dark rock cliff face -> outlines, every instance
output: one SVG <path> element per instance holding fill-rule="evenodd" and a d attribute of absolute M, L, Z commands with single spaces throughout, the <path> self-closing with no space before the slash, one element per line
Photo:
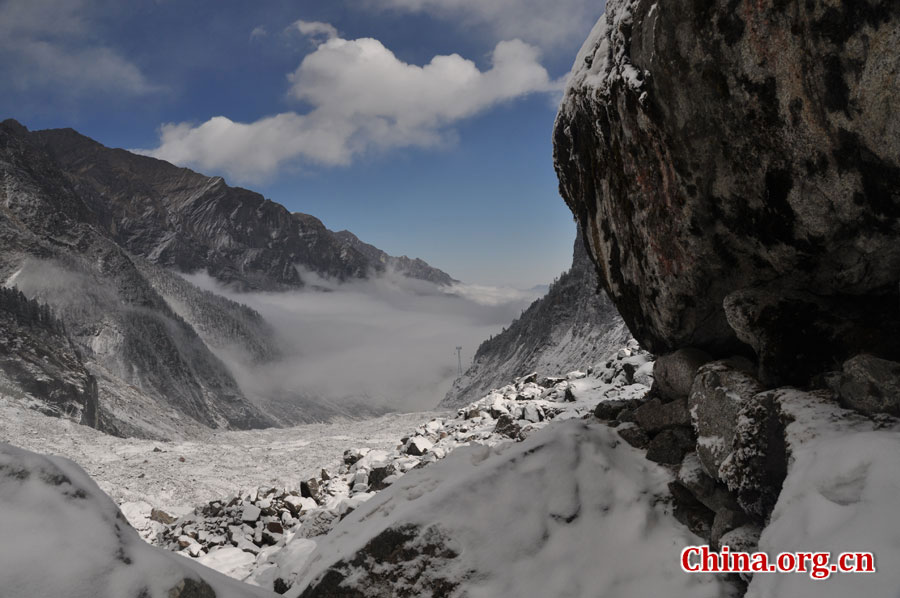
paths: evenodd
<path fill-rule="evenodd" d="M 575 240 L 572 267 L 553 284 L 547 294 L 535 302 L 503 332 L 482 343 L 477 350 L 472 366 L 454 384 L 440 405 L 447 407 L 459 407 L 480 399 L 492 389 L 505 385 L 514 379 L 535 371 L 544 376 L 557 376 L 572 370 L 592 366 L 607 354 L 624 346 L 631 337 L 611 301 L 600 288 L 596 272 L 588 255 L 580 232 Z"/>
<path fill-rule="evenodd" d="M 175 313 L 136 266 L 142 259 L 128 254 L 105 234 L 97 215 L 51 157 L 33 144 L 24 128 L 8 122 L 0 126 L 0 175 L 5 184 L 0 190 L 0 276 L 5 286 L 14 287 L 49 307 L 66 329 L 55 336 L 27 336 L 44 365 L 29 368 L 28 352 L 9 338 L 3 346 L 3 372 L 17 381 L 17 390 L 53 409 L 58 402 L 41 381 L 55 362 L 64 365 L 67 373 L 78 377 L 85 367 L 94 386 L 78 383 L 91 400 L 72 399 L 90 409 L 86 422 L 118 435 L 169 436 L 183 432 L 183 425 L 235 428 L 263 427 L 273 423 L 246 399 L 228 370 L 184 319 Z M 24 319 L 10 312 L 7 327 L 10 333 L 21 336 L 24 331 L 33 330 Z M 159 268 L 147 262 L 145 269 Z"/>
<path fill-rule="evenodd" d="M 668 3 L 645 0 L 608 0 L 607 11 L 580 52 L 554 130 L 554 147 L 561 192 L 579 222 L 604 285 L 637 340 L 661 356 L 654 365 L 655 398 L 644 403 L 632 417 L 645 434 L 636 437 L 627 418 L 619 428 L 625 441 L 649 443 L 648 459 L 681 466 L 671 489 L 676 517 L 711 544 L 754 549 L 764 528 L 776 520 L 797 454 L 810 428 L 859 424 L 870 430 L 896 427 L 900 404 L 900 294 L 900 3 L 887 1 L 702 0 Z M 649 423 L 680 412 L 681 445 Z M 793 493 L 820 492 L 818 485 L 793 480 Z"/>
<path fill-rule="evenodd" d="M 580 53 L 554 130 L 555 158 L 562 194 L 580 222 L 603 282 L 637 340 L 658 354 L 691 345 L 719 356 L 751 347 L 758 353 L 766 382 L 796 382 L 863 349 L 895 359 L 899 357 L 900 199 L 900 3 L 890 0 L 862 0 L 858 2 L 713 0 L 667 3 L 650 0 L 609 0 L 607 12 Z M 852 331 L 838 324 L 852 321 Z M 792 366 L 778 369 L 785 358 Z"/>
<path fill-rule="evenodd" d="M 303 266 L 321 275 L 339 279 L 364 278 L 372 271 L 383 271 L 386 265 L 329 231 L 320 220 L 307 214 L 295 213 L 253 191 L 227 186 L 221 177 L 209 177 L 163 161 L 104 146 L 70 129 L 34 131 L 28 137 L 55 160 L 116 242 L 130 252 L 163 266 L 187 272 L 205 269 L 212 276 L 241 290 L 273 290 L 302 286 L 303 282 L 296 266 Z M 421 262 L 420 267 L 406 272 L 409 276 L 435 280 L 450 279 L 446 274 Z"/>
<path fill-rule="evenodd" d="M 349 231 L 344 230 L 335 233 L 335 237 L 348 248 L 360 253 L 379 267 L 387 268 L 409 277 L 424 280 L 445 286 L 458 282 L 446 273 L 431 266 L 419 258 L 410 258 L 406 256 L 395 257 L 372 245 L 364 242 Z"/>
<path fill-rule="evenodd" d="M 27 298 L 17 289 L 0 288 L 0 393 L 20 397 L 37 396 L 43 399 L 37 406 L 43 412 L 49 415 L 66 418 L 96 428 L 98 424 L 98 396 L 96 379 L 86 370 L 78 349 L 69 337 L 61 320 L 54 317 L 47 305 Z"/>

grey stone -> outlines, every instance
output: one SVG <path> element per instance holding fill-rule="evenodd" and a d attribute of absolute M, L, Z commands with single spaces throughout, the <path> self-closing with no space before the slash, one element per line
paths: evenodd
<path fill-rule="evenodd" d="M 187 578 L 182 580 L 168 591 L 167 598 L 216 598 L 216 592 L 204 581 Z"/>
<path fill-rule="evenodd" d="M 710 545 L 713 550 L 719 550 L 721 546 L 720 543 L 722 537 L 729 532 L 736 529 L 749 522 L 748 516 L 741 511 L 724 508 L 720 508 L 715 514 L 709 537 Z"/>
<path fill-rule="evenodd" d="M 647 448 L 650 442 L 650 439 L 644 431 L 634 423 L 628 422 L 620 424 L 618 427 L 614 428 L 622 438 L 630 445 L 636 448 L 643 449 Z"/>
<path fill-rule="evenodd" d="M 764 389 L 756 379 L 721 362 L 712 362 L 702 367 L 695 378 L 688 404 L 692 417 L 692 422 L 698 438 L 697 453 L 706 473 L 715 479 L 723 481 L 719 473 L 719 469 L 725 459 L 731 454 L 738 414 L 742 404 Z"/>
<path fill-rule="evenodd" d="M 860 354 L 843 363 L 839 389 L 841 403 L 846 407 L 871 415 L 885 413 L 900 417 L 900 363 L 890 361 L 866 354 Z"/>
<path fill-rule="evenodd" d="M 843 343 L 819 345 L 821 335 L 806 333 L 805 321 L 778 316 L 799 352 L 787 353 L 782 373 L 808 355 L 840 357 L 849 342 L 891 347 L 885 358 L 898 359 L 900 252 L 900 90 L 896 75 L 900 68 L 900 13 L 893 2 L 867 3 L 771 2 L 752 10 L 736 10 L 730 0 L 668 3 L 663 11 L 656 0 L 608 4 L 603 34 L 579 56 L 554 127 L 554 156 L 561 194 L 578 221 L 605 287 L 640 345 L 659 355 L 690 345 L 719 356 L 737 351 L 742 344 L 726 318 L 723 299 L 735 291 L 769 285 L 772 292 L 804 290 L 827 299 L 822 315 L 841 313 L 836 318 L 870 334 L 848 336 Z"/>
<path fill-rule="evenodd" d="M 311 479 L 301 482 L 300 486 L 301 496 L 303 497 L 310 498 L 319 503 L 321 502 L 320 491 L 320 485 L 318 480 L 314 478 L 309 478 Z"/>
<path fill-rule="evenodd" d="M 613 399 L 615 400 L 602 401 L 597 404 L 594 411 L 594 415 L 599 419 L 609 421 L 617 419 L 620 413 L 628 407 L 635 408 L 643 402 L 639 399 Z"/>
<path fill-rule="evenodd" d="M 704 470 L 696 452 L 691 452 L 684 457 L 676 478 L 679 483 L 685 488 L 700 502 L 714 512 L 724 509 L 735 510 L 739 509 L 738 503 L 725 486 L 710 477 Z"/>
<path fill-rule="evenodd" d="M 678 482 L 673 480 L 668 486 L 673 498 L 673 514 L 676 519 L 687 527 L 694 533 L 704 539 L 709 539 L 715 514 L 708 508 L 697 500 L 692 493 Z"/>
<path fill-rule="evenodd" d="M 793 392 L 789 389 L 759 393 L 743 402 L 738 413 L 738 423 L 735 427 L 732 445 L 733 451 L 719 469 L 721 478 L 735 495 L 741 508 L 746 512 L 761 518 L 767 517 L 775 506 L 787 471 L 787 449 L 785 437 L 785 427 L 787 423 L 780 414 L 777 398 L 781 392 Z M 812 394 L 824 394 L 830 397 L 830 393 L 820 391 Z"/>
<path fill-rule="evenodd" d="M 713 360 L 709 354 L 702 350 L 691 348 L 684 348 L 668 354 L 658 357 L 654 364 L 653 372 L 654 380 L 657 384 L 659 392 L 668 399 L 674 399 L 683 398 L 688 396 L 698 369 L 703 365 Z"/>
<path fill-rule="evenodd" d="M 691 417 L 687 407 L 687 401 L 686 396 L 667 403 L 663 403 L 658 399 L 652 399 L 637 407 L 634 412 L 634 420 L 646 432 L 651 435 L 665 429 L 681 426 L 691 426 Z"/>
<path fill-rule="evenodd" d="M 494 433 L 506 436 L 513 439 L 519 438 L 521 433 L 521 428 L 508 414 L 503 414 L 498 418 L 497 423 L 494 429 Z"/>
<path fill-rule="evenodd" d="M 694 448 L 694 442 L 690 428 L 684 427 L 665 429 L 652 438 L 649 444 L 646 456 L 648 460 L 662 464 L 675 465 L 680 463 L 685 455 Z"/>

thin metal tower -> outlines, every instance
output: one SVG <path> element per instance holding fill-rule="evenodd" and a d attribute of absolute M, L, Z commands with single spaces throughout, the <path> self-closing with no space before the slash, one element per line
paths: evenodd
<path fill-rule="evenodd" d="M 458 354 L 458 377 L 462 377 L 461 354 L 462 347 L 457 345 L 456 349 Z"/>

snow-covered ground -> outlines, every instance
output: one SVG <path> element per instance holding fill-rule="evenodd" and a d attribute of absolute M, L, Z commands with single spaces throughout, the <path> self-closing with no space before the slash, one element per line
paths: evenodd
<path fill-rule="evenodd" d="M 65 420 L 45 416 L 8 397 L 0 396 L 0 441 L 38 453 L 65 456 L 80 465 L 102 489 L 119 504 L 142 501 L 175 515 L 191 511 L 196 505 L 260 486 L 298 487 L 300 482 L 320 472 L 321 468 L 337 468 L 344 450 L 351 446 L 375 449 L 394 449 L 399 438 L 424 421 L 441 414 L 424 413 L 392 414 L 374 419 L 305 425 L 290 428 L 210 433 L 206 437 L 190 441 L 164 442 L 117 438 Z"/>

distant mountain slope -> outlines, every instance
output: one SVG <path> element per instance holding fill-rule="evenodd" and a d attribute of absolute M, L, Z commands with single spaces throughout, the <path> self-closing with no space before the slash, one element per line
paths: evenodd
<path fill-rule="evenodd" d="M 27 298 L 18 289 L 0 288 L 0 394 L 26 399 L 35 395 L 44 398 L 34 406 L 44 413 L 96 427 L 98 422 L 97 387 L 96 381 L 85 368 L 81 355 L 67 334 L 62 321 L 54 317 L 47 305 Z"/>
<path fill-rule="evenodd" d="M 477 350 L 473 364 L 454 384 L 440 406 L 451 408 L 465 405 L 480 398 L 492 389 L 505 384 L 517 377 L 536 371 L 544 375 L 554 375 L 577 368 L 586 368 L 602 358 L 607 353 L 623 346 L 631 337 L 614 306 L 604 294 L 598 290 L 598 280 L 579 233 L 575 241 L 572 268 L 553 283 L 545 296 L 537 300 L 516 320 L 500 334 L 482 343 Z"/>
<path fill-rule="evenodd" d="M 441 285 L 449 285 L 459 282 L 446 273 L 431 266 L 419 258 L 410 258 L 406 256 L 395 257 L 370 244 L 365 243 L 349 231 L 343 230 L 334 234 L 338 240 L 346 246 L 366 256 L 370 261 L 409 277 L 428 281 Z"/>
<path fill-rule="evenodd" d="M 348 416 L 347 406 L 276 390 L 265 396 L 244 392 L 241 380 L 247 369 L 271 363 L 283 355 L 269 324 L 253 309 L 198 288 L 168 269 L 203 270 L 236 288 L 273 290 L 303 286 L 297 265 L 323 276 L 341 279 L 367 276 L 390 267 L 435 282 L 452 278 L 420 261 L 377 255 L 378 249 L 361 243 L 366 252 L 359 251 L 312 216 L 293 213 L 253 192 L 229 187 L 220 179 L 207 177 L 154 159 L 107 148 L 71 130 L 31 132 L 11 119 L 0 124 L 0 284 L 14 297 L 37 301 L 60 326 L 34 327 L 26 313 L 15 307 L 3 311 L 0 324 L 7 337 L 0 344 L 0 394 L 26 400 L 45 412 L 76 419 L 117 435 L 168 438 L 189 436 L 208 428 L 243 429 Z M 366 406 L 355 406 L 351 413 L 370 413 Z"/>
<path fill-rule="evenodd" d="M 30 140 L 44 149 L 57 163 L 97 216 L 100 223 L 120 246 L 157 264 L 185 272 L 208 271 L 210 275 L 241 290 L 273 290 L 303 286 L 303 281 L 295 266 L 300 265 L 321 275 L 342 280 L 365 277 L 396 263 L 407 276 L 448 284 L 453 280 L 445 273 L 419 260 L 392 257 L 358 240 L 353 243 L 326 228 L 320 220 L 307 214 L 289 212 L 285 207 L 249 190 L 227 186 L 221 177 L 210 177 L 152 158 L 105 146 L 70 129 L 57 129 L 28 133 Z"/>

